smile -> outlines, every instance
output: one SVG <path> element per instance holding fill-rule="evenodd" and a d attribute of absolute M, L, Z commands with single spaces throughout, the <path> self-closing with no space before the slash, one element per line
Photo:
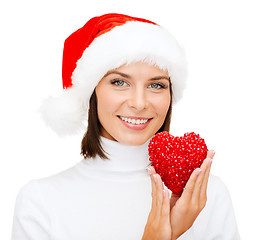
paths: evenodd
<path fill-rule="evenodd" d="M 125 122 L 130 123 L 137 125 L 144 124 L 148 122 L 150 120 L 148 119 L 144 119 L 136 118 L 138 119 L 132 118 L 128 118 L 120 116 L 118 116 L 121 120 Z"/>

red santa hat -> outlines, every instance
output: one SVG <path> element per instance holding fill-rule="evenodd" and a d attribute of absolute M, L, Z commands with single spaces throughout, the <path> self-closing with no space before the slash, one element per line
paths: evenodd
<path fill-rule="evenodd" d="M 167 70 L 171 80 L 173 95 L 173 102 L 176 103 L 181 99 L 183 91 L 185 87 L 186 75 L 186 62 L 184 52 L 175 39 L 170 34 L 167 30 L 153 22 L 143 19 L 120 14 L 106 14 L 91 19 L 81 28 L 74 32 L 66 39 L 64 44 L 62 73 L 64 94 L 56 98 L 51 97 L 46 100 L 42 107 L 42 116 L 46 123 L 56 132 L 60 135 L 73 134 L 85 128 L 90 97 L 98 83 L 107 72 L 122 65 L 142 61 L 157 66 L 162 70 Z"/>

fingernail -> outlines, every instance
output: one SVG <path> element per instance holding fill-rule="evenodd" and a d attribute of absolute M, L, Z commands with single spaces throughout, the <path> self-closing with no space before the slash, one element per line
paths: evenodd
<path fill-rule="evenodd" d="M 213 151 L 212 158 L 215 156 L 215 151 Z"/>
<path fill-rule="evenodd" d="M 166 197 L 166 192 L 164 188 L 163 191 L 163 197 Z"/>
<path fill-rule="evenodd" d="M 148 168 L 147 166 L 147 171 L 150 176 L 152 173 L 150 165 Z"/>
<path fill-rule="evenodd" d="M 154 173 L 153 178 L 155 182 L 156 184 L 157 182 L 157 175 L 155 174 Z"/>
<path fill-rule="evenodd" d="M 209 162 L 208 161 L 208 166 L 210 166 L 212 164 L 213 160 L 211 158 Z"/>
<path fill-rule="evenodd" d="M 200 168 L 196 171 L 196 175 L 198 176 L 202 171 Z"/>

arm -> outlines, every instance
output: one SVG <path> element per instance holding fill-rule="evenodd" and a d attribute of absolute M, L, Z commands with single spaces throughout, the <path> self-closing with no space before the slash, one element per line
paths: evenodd
<path fill-rule="evenodd" d="M 50 238 L 49 234 L 50 228 L 50 219 L 44 204 L 38 184 L 36 181 L 32 181 L 24 186 L 20 191 L 17 197 L 16 202 L 14 213 L 12 233 L 12 240 L 49 240 Z"/>

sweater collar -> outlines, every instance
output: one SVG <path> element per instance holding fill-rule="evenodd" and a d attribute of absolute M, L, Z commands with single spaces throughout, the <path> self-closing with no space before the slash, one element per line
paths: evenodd
<path fill-rule="evenodd" d="M 102 166 L 117 171 L 132 171 L 144 169 L 150 164 L 148 152 L 148 145 L 150 141 L 150 139 L 145 143 L 143 145 L 137 146 L 133 146 L 122 144 L 118 142 L 102 137 L 100 139 L 103 148 L 107 154 L 107 157 L 111 160 L 105 160 L 98 158 L 103 164 Z"/>
<path fill-rule="evenodd" d="M 142 145 L 138 146 L 133 146 L 122 144 L 118 142 L 102 137 L 100 137 L 101 144 L 104 150 L 108 154 L 106 154 L 109 159 L 101 159 L 98 155 L 94 158 L 87 159 L 83 159 L 81 163 L 83 166 L 84 171 L 91 175 L 98 175 L 104 176 L 109 175 L 122 174 L 123 176 L 128 175 L 136 175 L 144 173 L 145 175 L 147 166 L 150 164 L 148 152 L 148 146 L 150 139 Z"/>

